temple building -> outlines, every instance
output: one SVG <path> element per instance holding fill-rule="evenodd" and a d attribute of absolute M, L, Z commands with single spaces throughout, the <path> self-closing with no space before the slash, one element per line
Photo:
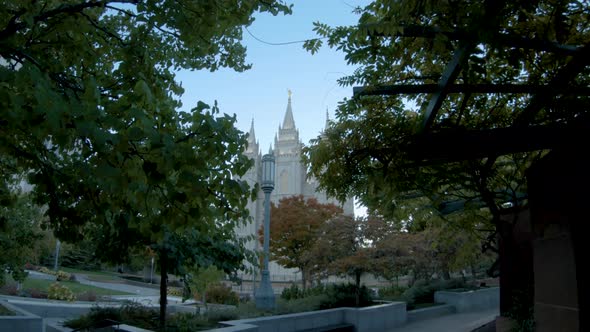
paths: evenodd
<path fill-rule="evenodd" d="M 278 204 L 280 199 L 292 196 L 301 195 L 305 197 L 314 197 L 322 204 L 332 203 L 341 207 L 345 214 L 354 215 L 354 204 L 352 198 L 342 204 L 335 199 L 327 197 L 325 193 L 317 191 L 318 183 L 314 178 L 307 178 L 306 169 L 301 160 L 302 149 L 303 145 L 300 140 L 299 133 L 294 120 L 290 91 L 282 127 L 280 124 L 274 143 L 269 152 L 275 155 L 275 187 L 271 195 L 271 202 Z M 255 133 L 253 120 L 249 131 L 248 144 L 245 154 L 254 161 L 254 165 L 243 177 L 251 186 L 262 181 L 262 165 L 261 161 L 262 155 Z M 264 223 L 264 194 L 260 189 L 258 193 L 257 200 L 249 202 L 248 208 L 253 219 L 251 223 L 238 229 L 238 236 L 255 235 Z M 269 270 L 272 281 L 282 281 L 299 280 L 301 277 L 298 269 L 285 268 L 271 261 L 269 265 Z M 258 241 L 249 241 L 248 249 L 258 251 L 262 247 Z M 244 279 L 249 278 L 244 275 Z"/>

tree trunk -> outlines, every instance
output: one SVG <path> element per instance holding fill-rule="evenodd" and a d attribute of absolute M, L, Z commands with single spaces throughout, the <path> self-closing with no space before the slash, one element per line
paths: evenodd
<path fill-rule="evenodd" d="M 165 331 L 166 327 L 165 325 L 166 321 L 166 316 L 167 294 L 167 253 L 164 249 L 159 252 L 161 276 L 160 285 L 160 314 L 159 318 L 160 322 L 160 325 Z"/>
<path fill-rule="evenodd" d="M 450 280 L 451 278 L 450 272 L 448 268 L 446 267 L 444 267 L 443 270 L 443 279 L 446 280 Z"/>
<path fill-rule="evenodd" d="M 355 297 L 356 307 L 359 307 L 360 305 L 360 283 L 361 273 L 357 272 L 355 274 L 355 285 L 356 283 Z"/>
<path fill-rule="evenodd" d="M 305 290 L 306 290 L 307 283 L 306 272 L 303 268 L 300 268 L 302 275 L 302 289 Z"/>

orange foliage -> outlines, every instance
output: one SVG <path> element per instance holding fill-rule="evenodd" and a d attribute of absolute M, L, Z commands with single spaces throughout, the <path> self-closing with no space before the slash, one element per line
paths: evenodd
<path fill-rule="evenodd" d="M 335 216 L 342 213 L 342 209 L 333 204 L 321 204 L 314 198 L 306 198 L 301 195 L 281 199 L 278 206 L 272 204 L 271 209 L 270 232 L 270 249 L 271 259 L 288 268 L 299 268 L 303 273 L 304 283 L 308 276 L 308 267 L 310 264 L 310 257 L 306 254 L 317 240 L 318 230 L 322 225 Z M 263 243 L 263 228 L 259 230 L 260 242 Z"/>

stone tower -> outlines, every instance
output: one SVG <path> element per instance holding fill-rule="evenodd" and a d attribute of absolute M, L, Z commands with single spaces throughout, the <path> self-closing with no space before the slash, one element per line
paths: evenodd
<path fill-rule="evenodd" d="M 278 204 L 280 199 L 301 194 L 305 197 L 315 197 L 321 204 L 331 203 L 341 206 L 345 214 L 354 215 L 354 205 L 352 199 L 347 200 L 343 205 L 336 200 L 328 198 L 325 193 L 317 191 L 318 184 L 316 180 L 307 178 L 305 165 L 301 162 L 302 144 L 299 137 L 299 132 L 295 125 L 292 106 L 291 94 L 290 92 L 282 125 L 280 125 L 274 141 L 274 150 L 272 146 L 269 153 L 273 153 L 275 157 L 275 187 L 271 195 L 271 200 L 274 204 Z M 254 166 L 242 177 L 252 186 L 260 182 L 262 177 L 261 156 L 260 148 L 255 135 L 254 120 L 252 120 L 248 141 L 248 146 L 244 154 L 254 161 Z M 249 202 L 248 207 L 253 221 L 246 226 L 238 228 L 238 236 L 244 236 L 257 234 L 257 230 L 263 225 L 263 214 L 264 194 L 260 190 L 255 201 Z M 285 268 L 273 262 L 269 262 L 269 269 L 272 281 L 284 281 L 299 280 L 301 276 L 298 270 Z M 262 247 L 258 241 L 249 241 L 247 248 L 258 251 Z M 249 278 L 244 275 L 244 279 Z"/>

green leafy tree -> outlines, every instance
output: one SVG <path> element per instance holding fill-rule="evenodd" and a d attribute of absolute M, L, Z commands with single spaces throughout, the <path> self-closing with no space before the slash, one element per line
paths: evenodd
<path fill-rule="evenodd" d="M 374 252 L 372 244 L 368 234 L 376 234 L 376 232 L 369 232 L 368 229 L 370 225 L 364 217 L 356 218 L 352 216 L 338 215 L 325 222 L 319 229 L 317 238 L 307 255 L 314 257 L 316 261 L 315 270 L 324 271 L 325 275 L 332 274 L 348 276 L 354 278 L 356 290 L 356 305 L 359 306 L 360 298 L 361 277 L 365 273 L 373 272 L 375 269 Z"/>
<path fill-rule="evenodd" d="M 207 306 L 207 295 L 206 293 L 209 286 L 215 283 L 219 283 L 221 281 L 225 274 L 222 270 L 217 269 L 215 266 L 212 265 L 208 267 L 203 267 L 195 266 L 190 269 L 187 274 L 185 278 L 185 283 L 188 287 L 188 294 L 192 294 L 194 292 L 194 296 L 201 295 L 201 300 L 205 307 Z"/>
<path fill-rule="evenodd" d="M 5 278 L 7 273 L 11 275 L 14 280 L 21 282 L 26 278 L 27 274 L 24 270 L 24 265 L 35 257 L 34 247 L 30 245 L 43 238 L 40 227 L 43 218 L 41 209 L 33 203 L 30 196 L 26 195 L 18 195 L 10 205 L 6 206 L 0 206 L 0 251 L 3 255 L 0 255 L 0 285 L 5 284 Z"/>
<path fill-rule="evenodd" d="M 301 195 L 280 199 L 278 206 L 272 205 L 271 209 L 270 236 L 269 251 L 270 249 L 271 259 L 284 266 L 290 268 L 297 268 L 301 271 L 302 275 L 303 288 L 305 289 L 310 278 L 311 266 L 317 263 L 316 257 L 308 254 L 315 242 L 318 241 L 318 230 L 329 220 L 333 217 L 342 213 L 342 209 L 333 204 L 321 204 L 314 198 L 306 198 Z M 260 240 L 263 241 L 263 231 L 261 228 L 260 233 Z"/>
<path fill-rule="evenodd" d="M 333 27 L 317 22 L 314 29 L 332 47 L 343 51 L 348 64 L 359 67 L 354 73 L 339 79 L 342 86 L 361 85 L 371 87 L 390 85 L 436 85 L 444 76 L 444 70 L 460 49 L 465 59 L 460 59 L 461 69 L 453 83 L 464 85 L 507 84 L 537 86 L 547 85 L 557 78 L 569 86 L 587 86 L 590 78 L 586 70 L 575 76 L 556 74 L 573 60 L 565 49 L 579 48 L 580 59 L 586 57 L 590 32 L 587 3 L 572 1 L 538 1 L 484 2 L 462 1 L 447 2 L 433 1 L 389 1 L 375 0 L 365 7 L 356 9 L 360 17 L 358 24 L 350 27 Z M 431 94 L 422 92 L 404 95 L 377 95 L 343 100 L 336 112 L 336 120 L 303 152 L 311 165 L 311 173 L 319 179 L 321 188 L 338 197 L 357 196 L 370 208 L 389 215 L 402 204 L 404 195 L 415 193 L 430 199 L 436 207 L 455 201 L 462 202 L 462 209 L 487 207 L 493 227 L 487 247 L 493 247 L 497 233 L 510 251 L 512 231 L 518 216 L 513 213 L 523 206 L 523 195 L 527 190 L 524 173 L 532 164 L 547 154 L 544 150 L 514 153 L 500 152 L 467 156 L 467 160 L 452 157 L 437 159 L 437 152 L 428 144 L 419 145 Z M 587 118 L 587 97 L 567 94 L 538 104 L 540 111 L 529 117 L 529 106 L 543 99 L 540 92 L 532 103 L 528 94 L 483 93 L 469 92 L 447 95 L 429 129 L 429 133 L 463 134 L 469 131 L 492 130 L 499 128 L 524 128 L 528 125 L 547 126 L 557 124 L 573 126 Z M 317 39 L 304 45 L 313 52 L 318 51 L 324 40 Z M 540 42 L 537 46 L 509 44 L 511 40 Z M 502 299 L 509 299 L 513 295 L 504 293 Z M 461 145 L 457 145 L 455 151 L 465 151 Z M 542 43 L 554 45 L 544 50 Z M 520 152 L 514 139 L 513 149 Z M 501 299 L 503 312 L 507 309 Z M 432 154 L 424 157 L 425 151 Z"/>
<path fill-rule="evenodd" d="M 73 242 L 91 234 L 100 243 L 99 252 L 106 260 L 120 262 L 131 246 L 152 247 L 158 254 L 162 278 L 160 297 L 160 320 L 164 323 L 166 307 L 166 273 L 180 271 L 183 265 L 191 266 L 194 260 L 212 261 L 225 271 L 240 268 L 235 257 L 240 256 L 243 246 L 232 238 L 235 222 L 247 218 L 246 204 L 250 191 L 246 184 L 237 180 L 252 165 L 242 154 L 246 142 L 245 135 L 235 128 L 235 116 L 221 115 L 218 107 L 200 102 L 189 111 L 179 112 L 182 87 L 174 79 L 175 70 L 215 70 L 224 66 L 242 72 L 250 67 L 245 58 L 246 50 L 241 43 L 242 27 L 252 24 L 254 12 L 289 13 L 291 9 L 281 1 L 139 1 L 133 0 L 65 1 L 46 0 L 42 1 L 1 1 L 0 6 L 0 160 L 3 169 L 13 170 L 12 174 L 25 174 L 32 185 L 36 202 L 47 207 L 46 214 L 57 238 Z M 213 246 L 212 252 L 202 249 L 185 252 L 192 241 Z M 232 258 L 226 262 L 220 259 L 227 256 Z M 227 246 L 213 241 L 227 241 Z"/>

